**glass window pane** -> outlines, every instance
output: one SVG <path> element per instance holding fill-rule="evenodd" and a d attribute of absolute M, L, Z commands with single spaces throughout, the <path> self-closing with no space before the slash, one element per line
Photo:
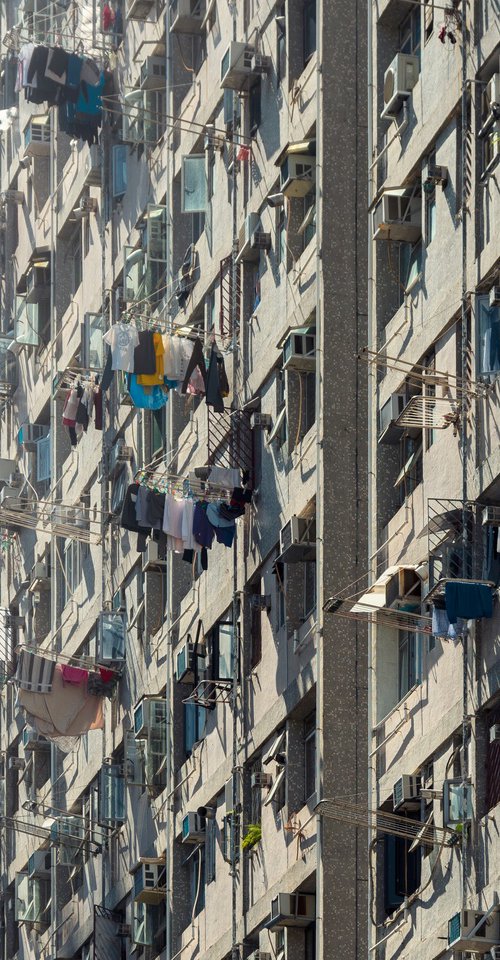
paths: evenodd
<path fill-rule="evenodd" d="M 205 161 L 205 154 L 199 155 L 190 155 L 183 158 L 182 165 L 182 211 L 192 213 L 205 211 L 207 203 L 207 183 Z"/>
<path fill-rule="evenodd" d="M 500 307 L 489 307 L 489 300 L 488 295 L 477 296 L 477 307 L 479 342 L 478 359 L 480 374 L 497 374 L 500 370 Z"/>
<path fill-rule="evenodd" d="M 231 658 L 233 629 L 232 624 L 219 624 L 218 631 L 218 679 L 232 679 L 232 662 Z"/>
<path fill-rule="evenodd" d="M 100 654 L 99 659 L 105 661 L 110 661 L 123 660 L 125 657 L 125 617 L 121 614 L 110 612 L 102 612 L 100 619 Z"/>

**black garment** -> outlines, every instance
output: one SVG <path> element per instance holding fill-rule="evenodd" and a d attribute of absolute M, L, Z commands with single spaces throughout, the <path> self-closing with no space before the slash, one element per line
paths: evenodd
<path fill-rule="evenodd" d="M 213 407 L 214 411 L 220 413 L 224 413 L 224 404 L 220 386 L 219 375 L 218 352 L 215 344 L 212 344 L 210 359 L 206 383 L 206 403 Z"/>
<path fill-rule="evenodd" d="M 151 375 L 156 373 L 156 356 L 154 344 L 154 335 L 152 330 L 139 331 L 139 344 L 135 347 L 134 354 L 134 374 L 143 375 Z"/>
<path fill-rule="evenodd" d="M 64 82 L 62 79 L 63 75 L 67 73 L 69 58 L 69 53 L 60 47 L 50 48 L 47 66 L 50 72 L 61 78 L 60 83 Z"/>
<path fill-rule="evenodd" d="M 252 499 L 252 490 L 245 490 L 241 487 L 235 487 L 232 493 L 231 500 L 231 506 L 242 506 L 245 504 L 251 503 Z"/>
<path fill-rule="evenodd" d="M 27 99 L 31 102 L 40 103 L 47 101 L 48 105 L 54 105 L 59 101 L 61 89 L 60 85 L 45 76 L 49 51 L 48 47 L 42 45 L 35 47 L 28 67 L 27 78 L 28 87 L 27 94 Z M 33 88 L 30 85 L 35 78 L 37 87 Z"/>
<path fill-rule="evenodd" d="M 94 392 L 94 405 L 95 427 L 98 431 L 103 429 L 103 401 L 102 388 L 100 387 Z"/>
<path fill-rule="evenodd" d="M 70 441 L 72 447 L 76 447 L 77 445 L 77 437 L 76 430 L 74 426 L 69 426 L 68 430 Z"/>
<path fill-rule="evenodd" d="M 189 361 L 185 377 L 182 386 L 181 391 L 184 395 L 187 391 L 190 379 L 194 370 L 198 367 L 201 373 L 206 391 L 207 385 L 207 375 L 202 343 L 200 339 L 197 337 L 194 343 L 193 352 Z"/>
<path fill-rule="evenodd" d="M 80 383 L 77 388 L 77 393 L 79 400 L 79 404 L 77 409 L 75 418 L 75 422 L 83 426 L 84 430 L 87 431 L 89 420 L 88 411 L 82 400 L 83 395 L 84 391 Z"/>
<path fill-rule="evenodd" d="M 109 388 L 113 379 L 115 371 L 113 371 L 112 366 L 112 353 L 110 348 L 108 346 L 106 361 L 101 382 L 101 389 L 104 394 Z"/>
<path fill-rule="evenodd" d="M 220 391 L 223 397 L 227 397 L 230 391 L 229 384 L 225 368 L 224 359 L 222 355 L 219 355 L 217 360 L 218 364 L 218 369 L 219 383 Z"/>
<path fill-rule="evenodd" d="M 240 505 L 229 505 L 225 503 L 220 503 L 218 510 L 219 515 L 225 519 L 230 520 L 235 520 L 245 514 L 245 508 L 244 504 Z"/>
<path fill-rule="evenodd" d="M 136 515 L 136 507 L 137 493 L 140 485 L 134 481 L 127 489 L 123 504 L 120 523 L 122 528 L 134 532 L 147 536 L 151 533 L 151 529 L 139 526 Z"/>

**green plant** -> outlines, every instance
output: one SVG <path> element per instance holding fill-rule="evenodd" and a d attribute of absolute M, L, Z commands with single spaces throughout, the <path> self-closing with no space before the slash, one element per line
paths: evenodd
<path fill-rule="evenodd" d="M 260 842 L 262 835 L 262 829 L 260 824 L 249 824 L 245 835 L 242 841 L 242 848 L 247 850 L 250 849 Z"/>

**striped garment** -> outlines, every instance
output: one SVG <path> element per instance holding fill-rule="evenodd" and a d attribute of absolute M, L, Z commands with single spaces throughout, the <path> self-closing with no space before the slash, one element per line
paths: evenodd
<path fill-rule="evenodd" d="M 26 649 L 22 649 L 19 655 L 17 670 L 14 678 L 19 687 L 27 691 L 42 693 L 49 693 L 52 689 L 52 681 L 56 662 L 46 659 L 42 656 Z"/>

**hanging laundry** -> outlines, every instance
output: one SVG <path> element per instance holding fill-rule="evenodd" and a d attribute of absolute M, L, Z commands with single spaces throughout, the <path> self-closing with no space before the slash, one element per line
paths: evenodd
<path fill-rule="evenodd" d="M 163 360 L 164 348 L 162 336 L 160 333 L 154 333 L 153 337 L 155 356 L 155 369 L 152 374 L 146 373 L 137 375 L 137 383 L 143 386 L 148 386 L 163 385 L 164 379 L 164 364 Z"/>
<path fill-rule="evenodd" d="M 144 330 L 138 332 L 139 342 L 134 351 L 134 374 L 149 375 L 155 374 L 157 367 L 154 336 L 153 331 L 149 330 Z"/>
<path fill-rule="evenodd" d="M 182 534 L 182 530 L 184 507 L 184 502 L 167 493 L 165 496 L 165 501 L 163 521 L 163 530 L 167 537 L 167 547 L 172 550 L 182 553 L 184 548 Z"/>
<path fill-rule="evenodd" d="M 201 480 L 207 481 L 211 484 L 225 488 L 228 490 L 233 490 L 233 488 L 238 487 L 241 481 L 241 475 L 239 469 L 235 468 L 227 468 L 215 466 L 199 467 L 194 469 L 195 477 Z"/>
<path fill-rule="evenodd" d="M 69 665 L 62 665 L 62 677 L 64 682 L 66 683 L 79 685 L 87 682 L 89 674 L 88 670 Z"/>
<path fill-rule="evenodd" d="M 207 379 L 205 359 L 203 352 L 203 346 L 199 336 L 195 340 L 191 355 L 181 388 L 181 392 L 186 394 L 190 378 L 193 371 L 198 367 L 202 377 L 205 389 L 206 390 Z"/>
<path fill-rule="evenodd" d="M 210 503 L 207 507 L 206 516 L 215 531 L 217 541 L 229 547 L 233 544 L 236 528 L 235 519 L 224 517 L 220 512 L 220 503 Z"/>
<path fill-rule="evenodd" d="M 112 362 L 112 367 L 113 371 L 120 370 L 127 372 L 133 372 L 134 368 L 134 352 L 139 343 L 139 336 L 135 324 L 131 323 L 120 323 L 115 324 L 104 334 L 103 339 L 111 348 Z"/>
<path fill-rule="evenodd" d="M 459 617 L 466 620 L 492 617 L 493 607 L 491 586 L 472 581 L 448 581 L 445 586 L 445 604 L 450 623 L 456 623 Z"/>
<path fill-rule="evenodd" d="M 158 530 L 162 530 L 165 507 L 165 494 L 153 491 L 141 485 L 138 491 L 136 505 L 136 516 L 138 523 L 142 526 Z"/>
<path fill-rule="evenodd" d="M 167 385 L 161 386 L 157 385 L 153 386 L 143 386 L 137 382 L 137 376 L 134 374 L 129 374 L 128 379 L 128 388 L 130 396 L 135 406 L 142 409 L 157 410 L 164 406 L 168 400 L 169 391 Z"/>
<path fill-rule="evenodd" d="M 14 678 L 18 686 L 25 691 L 32 691 L 38 693 L 51 692 L 55 666 L 55 662 L 40 655 L 23 648 L 19 655 L 18 663 L 16 673 Z"/>
<path fill-rule="evenodd" d="M 102 9 L 102 26 L 103 32 L 109 32 L 113 26 L 114 20 L 114 14 L 108 2 L 106 2 Z"/>
<path fill-rule="evenodd" d="M 140 525 L 137 520 L 136 510 L 136 506 L 139 487 L 139 483 L 131 483 L 127 489 L 123 504 L 121 518 L 121 526 L 125 529 L 138 534 L 137 546 L 138 552 L 143 552 L 146 547 L 146 539 L 151 533 L 151 529 Z"/>
<path fill-rule="evenodd" d="M 193 534 L 197 543 L 206 548 L 211 548 L 215 533 L 213 526 L 209 522 L 206 511 L 208 504 L 203 502 L 197 502 L 195 506 L 193 521 Z"/>
<path fill-rule="evenodd" d="M 438 637 L 444 637 L 449 639 L 456 640 L 463 635 L 466 628 L 466 621 L 460 618 L 454 623 L 450 623 L 446 609 L 435 604 L 432 610 L 432 635 Z"/>
<path fill-rule="evenodd" d="M 200 545 L 196 542 L 193 531 L 193 525 L 195 506 L 195 502 L 191 499 L 186 499 L 184 503 L 184 509 L 182 521 L 182 537 L 184 548 L 184 550 L 195 551 L 200 549 Z"/>
<path fill-rule="evenodd" d="M 220 413 L 224 413 L 224 403 L 221 388 L 221 382 L 219 374 L 219 364 L 223 364 L 223 359 L 219 355 L 216 345 L 212 344 L 211 352 L 206 382 L 206 404 L 213 407 L 214 411 Z M 224 379 L 225 377 L 225 369 L 224 371 Z M 225 381 L 227 385 L 227 377 Z"/>
<path fill-rule="evenodd" d="M 97 387 L 94 394 L 95 425 L 97 430 L 103 430 L 103 418 L 102 389 L 101 387 Z"/>
<path fill-rule="evenodd" d="M 18 55 L 18 68 L 16 84 L 15 88 L 16 92 L 20 92 L 22 88 L 28 86 L 28 71 L 32 55 L 35 48 L 35 44 L 31 42 L 22 45 Z"/>
<path fill-rule="evenodd" d="M 49 106 L 54 105 L 58 102 L 58 97 L 61 98 L 61 86 L 45 75 L 49 54 L 49 48 L 44 45 L 36 46 L 31 56 L 26 75 L 27 83 L 25 91 L 27 101 L 40 104 L 46 101 Z"/>
<path fill-rule="evenodd" d="M 45 70 L 45 77 L 52 80 L 57 83 L 64 86 L 66 85 L 67 71 L 69 59 L 69 53 L 59 46 L 55 48 L 50 48 L 48 53 L 47 64 Z"/>
<path fill-rule="evenodd" d="M 47 693 L 39 693 L 29 692 L 23 689 L 19 690 L 19 702 L 30 714 L 34 719 L 37 730 L 44 735 L 52 737 L 63 736 L 79 736 L 93 729 L 102 729 L 103 721 L 102 698 L 89 694 L 85 684 L 65 684 L 61 664 L 55 664 L 51 691 Z"/>

